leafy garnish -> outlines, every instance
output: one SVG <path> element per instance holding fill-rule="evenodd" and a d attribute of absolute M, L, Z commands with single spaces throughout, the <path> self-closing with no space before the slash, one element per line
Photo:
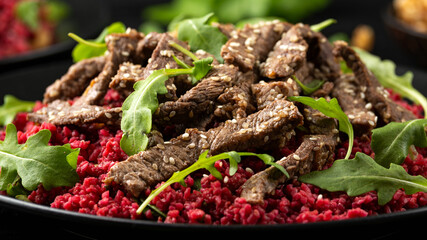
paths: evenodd
<path fill-rule="evenodd" d="M 369 53 L 361 49 L 354 47 L 354 49 L 359 55 L 362 60 L 366 65 L 370 71 L 374 74 L 382 86 L 392 89 L 393 91 L 401 96 L 421 105 L 423 108 L 425 113 L 427 113 L 427 100 L 423 94 L 422 94 L 412 86 L 413 73 L 409 71 L 404 74 L 400 76 L 396 75 L 395 71 L 396 67 L 395 63 L 390 60 L 382 60 L 379 57 Z M 425 114 L 426 119 L 427 118 L 427 114 Z"/>
<path fill-rule="evenodd" d="M 324 189 L 332 192 L 339 191 L 344 191 L 350 196 L 357 196 L 370 191 L 376 191 L 378 195 L 378 204 L 383 205 L 390 201 L 397 190 L 403 188 L 406 194 L 412 194 L 420 191 L 427 192 L 427 179 L 421 176 L 412 176 L 407 173 L 402 166 L 391 163 L 389 169 L 385 168 L 378 164 L 369 156 L 363 153 L 357 152 L 354 159 L 336 160 L 330 168 L 322 171 L 315 171 L 299 177 L 299 181 L 312 184 Z"/>
<path fill-rule="evenodd" d="M 289 177 L 288 173 L 286 171 L 282 166 L 275 163 L 273 157 L 267 154 L 259 154 L 248 152 L 238 152 L 232 151 L 223 153 L 213 156 L 207 157 L 209 151 L 204 151 L 199 157 L 195 163 L 183 170 L 175 172 L 168 180 L 159 187 L 151 192 L 150 194 L 138 208 L 137 213 L 140 214 L 144 209 L 151 201 L 153 199 L 169 186 L 174 183 L 180 182 L 182 185 L 184 182 L 184 178 L 190 174 L 200 169 L 206 169 L 214 176 L 218 179 L 222 179 L 221 173 L 214 167 L 214 163 L 219 160 L 228 159 L 230 164 L 229 175 L 231 176 L 236 173 L 238 168 L 238 164 L 241 160 L 241 156 L 255 156 L 262 160 L 265 164 L 274 166 L 278 168 L 282 173 Z"/>
<path fill-rule="evenodd" d="M 129 155 L 132 155 L 144 150 L 148 143 L 148 139 L 147 134 L 150 133 L 152 125 L 152 115 L 159 105 L 157 95 L 160 94 L 166 94 L 168 91 L 164 83 L 171 77 L 179 75 L 187 74 L 199 80 L 211 69 L 212 58 L 207 58 L 205 59 L 193 61 L 194 67 L 182 69 L 162 69 L 153 71 L 145 80 L 139 81 L 134 85 L 135 91 L 130 94 L 125 100 L 122 107 L 121 129 L 123 130 L 123 135 L 120 144 L 121 148 Z"/>
<path fill-rule="evenodd" d="M 73 33 L 69 33 L 69 36 L 79 43 L 73 48 L 72 55 L 74 62 L 77 62 L 89 58 L 104 55 L 107 50 L 107 47 L 105 42 L 105 38 L 108 34 L 115 33 L 125 33 L 126 29 L 125 25 L 121 22 L 115 22 L 105 28 L 97 38 L 93 40 L 85 40 Z"/>
<path fill-rule="evenodd" d="M 35 102 L 29 101 L 24 101 L 17 98 L 12 95 L 5 95 L 4 98 L 4 103 L 0 108 L 0 126 L 4 126 L 12 122 L 14 119 L 17 113 L 22 112 L 27 112 L 32 110 L 35 104 Z"/>
<path fill-rule="evenodd" d="M 328 19 L 326 20 L 321 22 L 317 24 L 312 25 L 311 24 L 310 29 L 315 32 L 319 32 L 325 28 L 337 22 L 335 19 Z"/>
<path fill-rule="evenodd" d="M 39 26 L 40 25 L 39 21 L 39 17 L 40 3 L 37 1 L 18 1 L 16 5 L 15 10 L 16 16 L 27 26 L 32 30 L 36 30 Z"/>
<path fill-rule="evenodd" d="M 77 156 L 80 149 L 73 149 L 67 144 L 63 146 L 49 146 L 48 143 L 52 133 L 48 130 L 42 130 L 28 138 L 25 144 L 19 144 L 17 137 L 17 129 L 13 124 L 9 124 L 6 128 L 6 133 L 5 140 L 0 143 L 0 190 L 9 190 L 20 178 L 23 188 L 30 191 L 35 190 L 40 183 L 44 188 L 48 190 L 54 187 L 65 186 L 71 186 L 75 184 L 79 178 L 75 170 L 69 162 L 77 161 Z"/>
<path fill-rule="evenodd" d="M 182 22 L 178 23 L 178 39 L 183 41 L 187 41 L 190 47 L 193 52 L 201 49 L 212 54 L 218 61 L 222 62 L 223 60 L 220 54 L 222 46 L 227 42 L 228 38 L 215 27 L 208 24 L 209 19 L 213 17 L 213 12 L 203 17 L 183 20 Z"/>
<path fill-rule="evenodd" d="M 375 161 L 384 167 L 388 168 L 392 163 L 400 165 L 409 154 L 409 148 L 413 145 L 420 147 L 427 147 L 427 138 L 424 129 L 427 123 L 427 119 L 418 119 L 400 123 L 392 122 L 383 127 L 374 129 L 372 131 L 372 138 L 371 145 L 372 149 L 375 153 Z"/>
<path fill-rule="evenodd" d="M 349 120 L 347 116 L 343 111 L 338 103 L 338 101 L 336 98 L 332 98 L 329 102 L 324 98 L 315 99 L 310 97 L 300 96 L 292 96 L 287 99 L 294 101 L 300 102 L 311 107 L 312 108 L 317 110 L 321 112 L 325 115 L 329 117 L 337 119 L 339 123 L 339 130 L 347 134 L 349 139 L 349 144 L 347 152 L 345 159 L 349 158 L 352 150 L 354 138 L 354 133 L 352 125 Z"/>
<path fill-rule="evenodd" d="M 292 75 L 292 79 L 297 82 L 297 83 L 301 88 L 303 92 L 304 95 L 309 95 L 316 91 L 317 90 L 323 85 L 325 81 L 324 80 L 320 80 L 316 79 L 312 81 L 306 85 L 305 85 L 294 75 Z"/>

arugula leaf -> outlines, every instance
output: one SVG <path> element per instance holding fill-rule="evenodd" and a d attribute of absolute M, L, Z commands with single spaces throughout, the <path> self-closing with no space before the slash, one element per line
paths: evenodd
<path fill-rule="evenodd" d="M 336 98 L 332 98 L 328 103 L 325 98 L 314 99 L 314 98 L 302 96 L 292 96 L 287 99 L 294 101 L 300 102 L 313 108 L 314 109 L 318 110 L 328 117 L 335 118 L 339 121 L 339 130 L 347 134 L 349 138 L 349 145 L 345 159 L 349 158 L 352 150 L 354 138 L 354 133 L 352 125 L 349 120 L 347 116 L 343 111 L 338 103 L 338 101 Z"/>
<path fill-rule="evenodd" d="M 199 80 L 206 75 L 211 68 L 212 58 L 207 58 L 193 62 L 195 67 L 182 69 L 162 69 L 153 71 L 145 80 L 135 83 L 134 90 L 125 100 L 122 106 L 122 110 L 121 129 L 124 131 L 120 143 L 121 148 L 130 156 L 146 149 L 148 142 L 147 134 L 150 133 L 152 125 L 152 115 L 159 106 L 157 95 L 160 94 L 164 94 L 168 93 L 165 83 L 170 77 L 186 74 L 194 77 Z"/>
<path fill-rule="evenodd" d="M 392 122 L 383 127 L 374 129 L 372 131 L 372 138 L 371 145 L 372 149 L 375 153 L 375 161 L 384 167 L 388 168 L 391 163 L 398 164 L 400 165 L 408 155 L 410 146 L 413 145 L 420 147 L 427 147 L 427 138 L 424 129 L 427 123 L 427 119 L 418 119 L 400 123 Z"/>
<path fill-rule="evenodd" d="M 390 168 L 385 168 L 378 164 L 370 157 L 362 152 L 357 152 L 354 159 L 346 160 L 336 160 L 330 168 L 322 171 L 315 171 L 299 177 L 299 181 L 312 184 L 332 192 L 339 191 L 345 191 L 350 196 L 356 196 L 371 191 L 376 191 L 378 195 L 378 204 L 383 205 L 391 200 L 397 189 L 404 188 L 406 194 L 412 194 L 420 191 L 427 192 L 427 179 L 421 176 L 412 176 L 407 173 L 402 166 L 391 163 Z"/>
<path fill-rule="evenodd" d="M 0 145 L 0 190 L 7 190 L 12 185 L 16 183 L 16 179 L 20 178 L 23 187 L 27 190 L 31 191 L 37 188 L 38 184 L 43 184 L 43 187 L 48 190 L 54 187 L 63 186 L 71 186 L 77 182 L 79 178 L 74 168 L 69 163 L 70 159 L 69 154 L 77 159 L 79 149 L 71 149 L 69 145 L 59 146 L 49 146 L 48 144 L 51 134 L 49 130 L 42 130 L 28 138 L 26 144 L 18 144 L 17 133 L 16 127 L 10 123 L 6 128 L 6 133 L 5 140 Z"/>
<path fill-rule="evenodd" d="M 314 80 L 308 84 L 306 85 L 305 85 L 294 75 L 292 75 L 292 79 L 297 82 L 297 83 L 301 88 L 303 92 L 304 95 L 309 95 L 316 91 L 317 90 L 323 85 L 325 81 L 323 80 L 317 80 L 319 79 Z"/>
<path fill-rule="evenodd" d="M 396 67 L 395 63 L 390 60 L 381 60 L 381 58 L 356 47 L 353 47 L 370 71 L 375 75 L 382 86 L 392 89 L 394 92 L 422 106 L 425 113 L 427 113 L 427 100 L 424 95 L 417 90 L 412 86 L 413 73 L 409 71 L 404 74 L 398 77 L 395 72 Z M 427 114 L 424 115 L 427 119 Z"/>
<path fill-rule="evenodd" d="M 32 110 L 35 104 L 35 102 L 29 101 L 24 101 L 17 98 L 12 95 L 5 95 L 4 98 L 4 103 L 0 108 L 0 126 L 4 126 L 12 122 L 14 119 L 17 113 L 22 112 L 27 112 Z"/>
<path fill-rule="evenodd" d="M 40 3 L 39 1 L 18 1 L 15 8 L 15 13 L 18 18 L 27 26 L 32 30 L 36 30 L 40 25 L 39 17 Z"/>
<path fill-rule="evenodd" d="M 178 23 L 178 39 L 183 41 L 187 41 L 190 46 L 192 52 L 202 49 L 210 53 L 215 56 L 218 61 L 223 62 L 223 60 L 220 54 L 222 46 L 228 41 L 227 37 L 219 31 L 219 29 L 215 27 L 208 24 L 209 19 L 213 17 L 213 12 L 203 17 L 183 20 L 182 22 Z"/>
<path fill-rule="evenodd" d="M 108 34 L 115 33 L 124 33 L 126 30 L 126 26 L 121 22 L 115 22 L 105 28 L 97 38 L 93 40 L 85 40 L 73 33 L 67 34 L 76 41 L 79 43 L 73 48 L 72 55 L 74 62 L 77 62 L 89 58 L 104 55 L 107 50 L 107 47 L 105 43 L 105 38 Z"/>
<path fill-rule="evenodd" d="M 273 157 L 267 154 L 259 154 L 248 152 L 238 152 L 232 151 L 223 153 L 213 156 L 207 157 L 209 151 L 204 151 L 199 157 L 195 163 L 183 170 L 175 172 L 168 180 L 159 187 L 151 192 L 150 194 L 138 208 L 137 213 L 140 214 L 149 203 L 166 188 L 174 183 L 180 182 L 181 184 L 184 182 L 184 178 L 190 174 L 200 169 L 206 169 L 214 176 L 218 179 L 222 179 L 222 176 L 214 166 L 214 163 L 219 160 L 228 159 L 230 164 L 229 175 L 232 176 L 237 172 L 238 164 L 241 160 L 241 156 L 255 156 L 261 159 L 265 164 L 272 165 L 276 167 L 281 171 L 288 177 L 289 176 L 285 169 L 281 166 L 275 163 Z"/>
<path fill-rule="evenodd" d="M 332 19 L 328 19 L 317 24 L 312 25 L 311 24 L 310 29 L 315 32 L 319 32 L 325 28 L 337 22 L 336 20 L 331 18 Z"/>

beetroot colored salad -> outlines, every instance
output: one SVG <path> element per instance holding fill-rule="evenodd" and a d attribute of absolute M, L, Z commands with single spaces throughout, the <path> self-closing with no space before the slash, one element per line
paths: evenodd
<path fill-rule="evenodd" d="M 171 223 L 198 223 L 219 225 L 304 223 L 348 219 L 403 211 L 427 206 L 427 142 L 425 127 L 424 109 L 427 105 L 425 97 L 411 86 L 412 74 L 395 75 L 395 64 L 340 41 L 331 42 L 319 31 L 335 21 L 329 19 L 317 25 L 293 24 L 276 20 L 261 22 L 239 28 L 229 24 L 212 23 L 210 14 L 205 17 L 180 21 L 172 32 L 143 34 L 118 22 L 110 25 L 97 40 L 84 40 L 73 34 L 69 35 L 79 42 L 73 52 L 74 63 L 65 74 L 46 89 L 42 100 L 32 103 L 6 95 L 4 105 L 0 107 L 0 123 L 5 126 L 0 131 L 0 194 L 39 204 L 84 214 Z"/>

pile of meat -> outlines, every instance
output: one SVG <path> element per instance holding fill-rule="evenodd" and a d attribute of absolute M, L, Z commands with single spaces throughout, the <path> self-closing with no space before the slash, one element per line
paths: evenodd
<path fill-rule="evenodd" d="M 184 169 L 194 163 L 202 152 L 209 150 L 210 156 L 227 151 L 269 150 L 281 148 L 291 141 L 299 141 L 295 152 L 276 161 L 286 169 L 291 178 L 322 168 L 333 160 L 333 153 L 340 139 L 337 121 L 307 106 L 288 101 L 286 97 L 302 95 L 302 90 L 291 76 L 295 76 L 305 85 L 315 80 L 325 80 L 323 86 L 309 96 L 316 98 L 337 98 L 342 108 L 348 116 L 358 136 L 368 136 L 373 128 L 394 121 L 403 121 L 415 119 L 414 115 L 389 99 L 387 92 L 367 68 L 353 49 L 343 42 L 330 43 L 322 34 L 311 30 L 309 26 L 301 24 L 294 25 L 278 21 L 272 21 L 246 26 L 242 29 L 234 29 L 233 25 L 216 25 L 229 39 L 220 52 L 225 63 L 214 61 L 212 70 L 194 86 L 187 76 L 172 77 L 165 83 L 169 93 L 158 96 L 160 104 L 153 117 L 153 130 L 150 134 L 150 143 L 147 149 L 110 168 L 106 183 L 116 182 L 137 197 L 145 190 L 170 177 L 174 172 Z M 154 70 L 166 68 L 179 68 L 172 55 L 191 65 L 191 59 L 168 44 L 173 41 L 188 49 L 189 45 L 177 39 L 170 33 L 151 33 L 146 36 L 130 28 L 126 33 L 107 35 L 108 52 L 103 56 L 84 60 L 73 65 L 65 75 L 47 88 L 44 98 L 45 107 L 29 115 L 29 120 L 37 122 L 48 122 L 58 125 L 79 125 L 94 123 L 120 128 L 121 107 L 105 108 L 101 102 L 109 89 L 114 89 L 126 98 L 133 90 L 133 83 L 145 80 Z M 287 181 L 287 177 L 274 166 L 252 176 L 242 187 L 241 196 L 253 203 L 261 203 L 265 195 L 272 192 L 278 184 Z M 174 126 L 179 136 L 165 140 L 161 131 L 168 126 Z M 345 61 L 353 73 L 344 75 L 340 69 L 339 61 Z M 195 54 L 201 59 L 211 55 L 199 49 Z M 69 99 L 75 99 L 71 105 Z"/>

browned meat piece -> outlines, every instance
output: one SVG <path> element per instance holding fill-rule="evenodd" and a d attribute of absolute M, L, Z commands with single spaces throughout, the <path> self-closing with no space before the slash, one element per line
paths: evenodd
<path fill-rule="evenodd" d="M 225 63 L 236 65 L 244 72 L 254 69 L 256 65 L 265 60 L 276 42 L 279 40 L 283 32 L 285 32 L 290 28 L 290 24 L 277 21 L 273 21 L 271 22 L 264 22 L 254 25 L 246 25 L 243 29 L 234 31 L 231 33 L 231 37 L 222 48 L 221 55 Z"/>
<path fill-rule="evenodd" d="M 228 88 L 232 86 L 233 82 L 237 81 L 238 73 L 239 73 L 237 67 L 230 65 L 218 65 L 213 67 L 211 71 L 194 87 L 189 90 L 176 101 L 168 101 L 161 104 L 155 113 L 155 121 L 164 125 L 172 123 L 184 124 L 188 127 L 204 128 L 200 124 L 205 118 L 213 113 L 215 109 L 218 97 Z"/>
<path fill-rule="evenodd" d="M 308 173 L 315 170 L 321 170 L 324 165 L 333 160 L 333 154 L 336 143 L 336 138 L 331 135 L 309 135 L 304 137 L 302 143 L 295 152 L 286 157 L 285 157 L 278 161 L 276 163 L 284 167 L 291 178 Z M 259 172 L 248 179 L 242 186 L 241 197 L 246 199 L 247 202 L 258 204 L 262 204 L 264 201 L 264 195 L 273 193 L 278 184 L 285 182 L 287 178 L 280 170 L 272 166 L 263 171 Z"/>
<path fill-rule="evenodd" d="M 238 151 L 244 151 L 250 148 L 254 148 L 261 147 L 290 132 L 296 127 L 302 124 L 302 117 L 297 108 L 293 103 L 283 100 L 278 100 L 263 110 L 250 115 L 246 118 L 235 120 L 228 120 L 221 126 L 205 132 L 198 131 L 197 129 L 187 129 L 185 133 L 167 143 L 155 146 L 130 157 L 125 161 L 118 163 L 110 169 L 106 182 L 107 184 L 113 181 L 123 185 L 127 191 L 137 197 L 147 188 L 152 186 L 168 178 L 175 172 L 184 169 L 196 161 L 201 153 L 206 150 L 210 150 L 211 155 L 233 150 Z"/>
<path fill-rule="evenodd" d="M 232 24 L 225 24 L 214 22 L 213 21 L 212 26 L 213 26 L 217 27 L 227 38 L 231 38 L 231 35 L 234 30 L 235 30 L 235 26 Z"/>
<path fill-rule="evenodd" d="M 337 99 L 341 107 L 348 117 L 353 126 L 356 135 L 369 134 L 374 127 L 376 126 L 377 122 L 377 117 L 372 110 L 372 104 L 366 101 L 366 87 L 360 86 L 355 77 L 354 74 L 344 74 L 339 78 L 334 81 L 336 86 L 332 92 L 332 96 Z"/>
<path fill-rule="evenodd" d="M 117 73 L 112 79 L 109 85 L 109 88 L 116 89 L 122 96 L 127 97 L 134 90 L 133 87 L 136 82 L 142 79 L 142 76 L 144 68 L 140 66 L 142 65 L 137 64 L 133 64 L 129 62 L 126 62 L 121 64 Z"/>
<path fill-rule="evenodd" d="M 43 103 L 49 103 L 58 99 L 64 100 L 68 100 L 81 95 L 92 79 L 96 77 L 102 70 L 104 66 L 105 62 L 105 56 L 100 56 L 102 57 L 97 57 L 83 60 L 76 63 L 71 66 L 65 75 L 64 75 L 47 88 L 44 94 Z"/>
<path fill-rule="evenodd" d="M 252 85 L 252 91 L 253 95 L 256 100 L 257 108 L 259 110 L 263 109 L 274 101 L 278 99 L 285 99 L 290 96 L 299 96 L 299 89 L 297 83 L 290 78 L 286 81 L 277 81 L 269 82 L 261 81 L 258 83 Z"/>
<path fill-rule="evenodd" d="M 141 57 L 143 61 L 140 64 L 144 66 L 146 65 L 153 52 L 157 46 L 160 40 L 163 36 L 164 35 L 163 33 L 151 32 L 144 37 L 144 39 L 138 42 L 136 51 Z"/>
<path fill-rule="evenodd" d="M 352 69 L 354 74 L 363 93 L 366 98 L 367 102 L 372 104 L 372 108 L 384 123 L 395 122 L 402 122 L 415 119 L 416 118 L 414 114 L 408 110 L 402 107 L 390 99 L 387 92 L 380 84 L 374 75 L 369 71 L 356 52 L 343 41 L 335 42 L 334 54 L 339 57 L 341 57 L 345 60 L 348 67 Z"/>
<path fill-rule="evenodd" d="M 239 75 L 236 82 L 234 82 L 232 87 L 226 89 L 223 94 L 218 97 L 218 107 L 215 111 L 215 116 L 221 119 L 225 120 L 233 118 L 237 119 L 245 117 L 255 111 L 254 103 L 252 99 L 251 85 L 258 81 L 258 77 L 252 70 L 247 72 Z"/>
<path fill-rule="evenodd" d="M 95 79 L 93 79 L 81 98 L 79 98 L 75 104 L 80 105 L 100 105 L 107 90 L 112 77 L 116 74 L 120 64 L 128 61 L 137 63 L 142 62 L 142 56 L 136 52 L 138 42 L 144 38 L 144 35 L 134 30 L 129 30 L 125 33 L 116 33 L 108 35 L 107 34 L 106 41 L 109 54 L 106 57 L 106 62 L 102 71 Z"/>
<path fill-rule="evenodd" d="M 270 52 L 266 61 L 260 65 L 260 69 L 261 75 L 271 79 L 287 77 L 293 74 L 307 62 L 312 62 L 317 69 L 327 74 L 329 79 L 336 77 L 339 72 L 339 65 L 334 61 L 334 57 L 332 54 L 332 47 L 324 36 L 320 33 L 312 31 L 308 25 L 296 24 L 283 34 L 281 39 L 275 44 L 273 51 Z"/>
<path fill-rule="evenodd" d="M 303 108 L 304 124 L 310 135 L 304 136 L 301 144 L 294 153 L 276 162 L 285 168 L 289 174 L 290 178 L 308 173 L 313 170 L 321 170 L 327 164 L 333 161 L 335 148 L 339 141 L 338 134 L 339 134 L 338 125 L 335 119 L 327 117 L 319 111 L 307 106 Z M 277 185 L 284 182 L 288 179 L 281 171 L 274 167 L 270 167 L 254 175 L 247 180 L 242 187 L 241 197 L 245 198 L 248 202 L 255 203 L 262 203 L 265 195 L 273 192 Z"/>
<path fill-rule="evenodd" d="M 28 117 L 30 121 L 36 122 L 40 123 L 47 122 L 51 123 L 55 125 L 69 125 L 67 124 L 81 125 L 87 123 L 104 123 L 110 125 L 115 125 L 119 126 L 121 118 L 121 108 L 118 107 L 116 108 L 107 109 L 100 106 L 90 105 L 83 105 L 85 106 L 77 105 L 70 105 L 67 101 L 55 100 L 47 106 L 34 113 L 29 113 Z"/>

